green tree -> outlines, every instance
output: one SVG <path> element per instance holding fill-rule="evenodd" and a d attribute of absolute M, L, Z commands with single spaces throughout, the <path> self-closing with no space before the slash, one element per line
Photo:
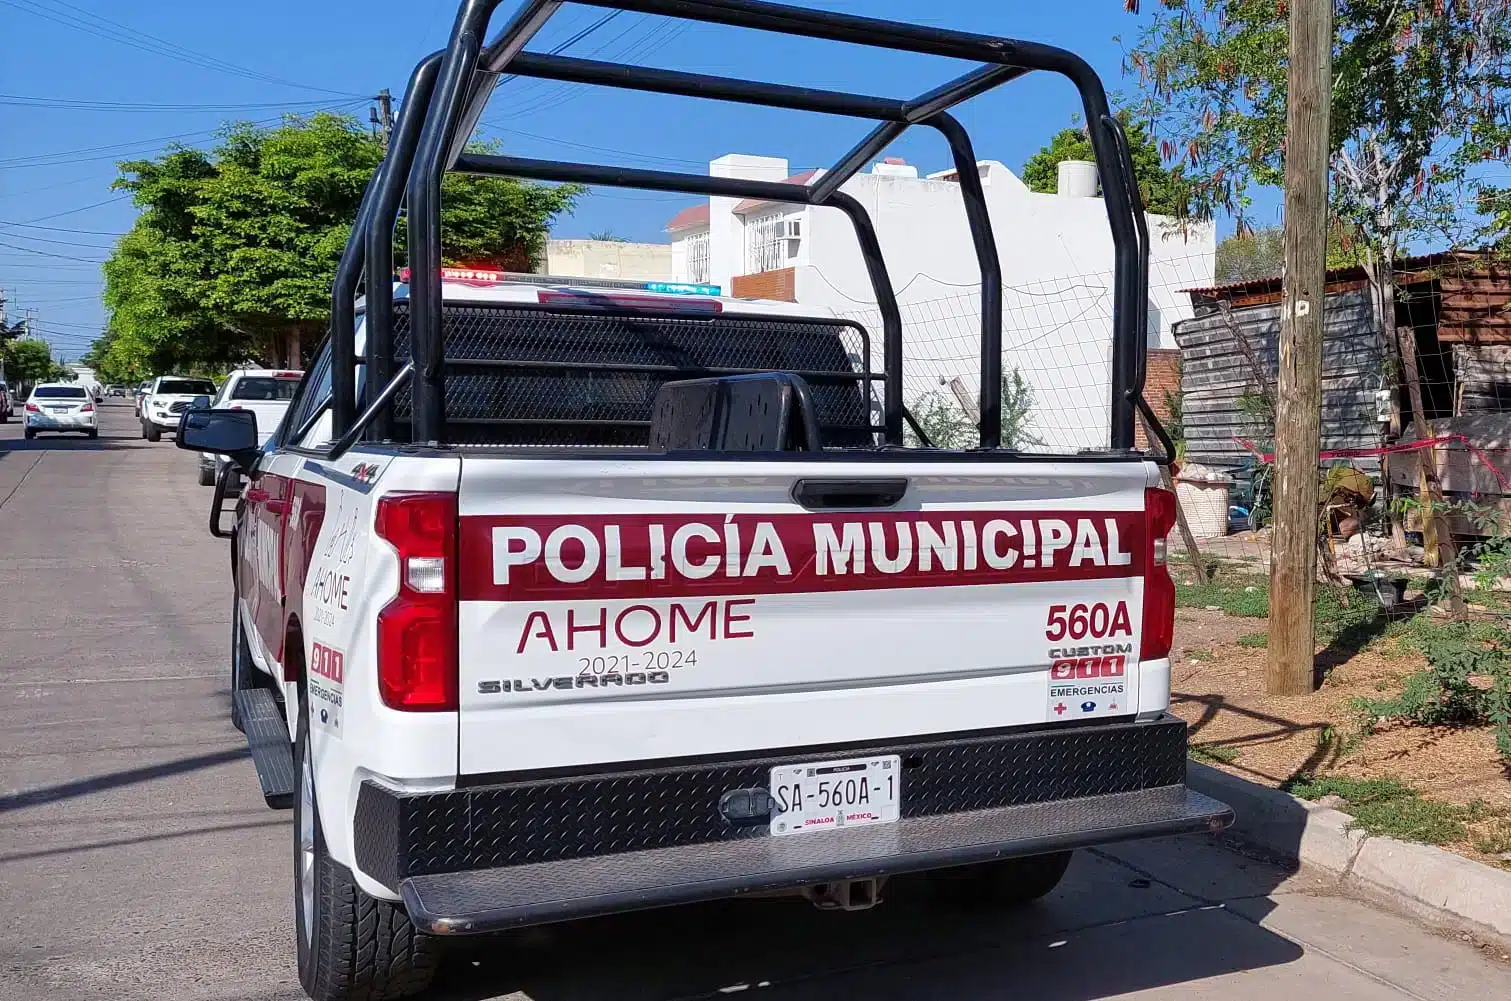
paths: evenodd
<path fill-rule="evenodd" d="M 293 365 L 318 341 L 328 322 L 330 286 L 368 179 L 382 158 L 382 146 L 351 117 L 322 113 L 307 117 L 287 116 L 281 125 L 267 129 L 246 123 L 228 124 L 211 150 L 179 148 L 155 159 L 121 163 L 116 187 L 130 192 L 142 212 L 105 264 L 108 335 L 99 351 L 113 372 L 146 374 L 169 369 L 214 369 L 254 358 Z M 541 253 L 551 219 L 571 207 L 581 189 L 569 186 L 550 187 L 505 179 L 450 175 L 443 190 L 443 239 L 448 263 L 490 264 L 525 271 Z"/>
<path fill-rule="evenodd" d="M 1186 216 L 1186 188 L 1181 168 L 1167 169 L 1162 163 L 1159 149 L 1145 129 L 1121 111 L 1119 115 L 1128 134 L 1134 173 L 1146 210 L 1153 213 L 1175 216 Z M 1096 162 L 1090 139 L 1083 127 L 1069 127 L 1060 131 L 1025 163 L 1021 173 L 1022 180 L 1034 192 L 1051 194 L 1056 192 L 1058 184 L 1058 164 L 1066 159 Z"/>
<path fill-rule="evenodd" d="M 1332 156 L 1330 211 L 1347 232 L 1370 275 L 1380 322 L 1394 324 L 1395 289 L 1391 266 L 1400 250 L 1414 241 L 1429 238 L 1456 243 L 1478 223 L 1474 200 L 1464 193 L 1484 179 L 1482 138 L 1503 124 L 1511 65 L 1511 7 L 1502 0 L 1443 0 L 1407 3 L 1383 0 L 1336 0 L 1330 128 Z M 1288 32 L 1288 4 L 1262 0 L 1161 0 L 1126 58 L 1144 96 L 1139 110 L 1152 120 L 1164 153 L 1185 168 L 1191 214 L 1207 219 L 1220 209 L 1243 218 L 1257 186 L 1280 187 L 1284 174 Z"/>
<path fill-rule="evenodd" d="M 1238 282 L 1281 275 L 1284 263 L 1283 232 L 1278 226 L 1241 231 L 1219 242 L 1216 248 L 1215 278 L 1218 283 Z"/>
<path fill-rule="evenodd" d="M 1284 268 L 1283 228 L 1279 227 L 1266 227 L 1236 233 L 1219 242 L 1216 248 L 1215 279 L 1221 283 L 1244 281 L 1281 276 Z M 1361 266 L 1366 262 L 1358 235 L 1339 223 L 1329 230 L 1327 249 L 1327 266 L 1330 270 Z"/>
<path fill-rule="evenodd" d="M 6 348 L 5 364 L 7 379 L 14 383 L 32 383 L 51 380 L 59 376 L 61 367 L 54 361 L 50 346 L 46 341 L 28 337 L 11 342 Z"/>
<path fill-rule="evenodd" d="M 909 412 L 935 448 L 957 449 L 974 447 L 980 440 L 975 416 L 967 414 L 953 394 L 942 391 L 924 393 L 909 404 Z M 1001 405 L 1001 447 L 1009 449 L 1042 446 L 1044 442 L 1032 433 L 1034 400 L 1033 388 L 1015 367 L 1010 373 L 1004 372 L 1002 376 Z M 921 444 L 909 426 L 906 435 L 908 443 L 916 447 Z"/>

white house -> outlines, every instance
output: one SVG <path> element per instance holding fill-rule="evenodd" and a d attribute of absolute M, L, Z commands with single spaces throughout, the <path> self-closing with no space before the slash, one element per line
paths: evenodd
<path fill-rule="evenodd" d="M 1034 392 L 1031 434 L 1051 449 L 1091 447 L 1107 444 L 1113 292 L 1113 248 L 1108 221 L 1091 164 L 1062 163 L 1060 193 L 1034 194 L 1002 162 L 978 162 L 1001 262 L 1004 284 L 1004 371 L 1019 370 Z M 915 166 L 890 158 L 846 182 L 842 189 L 862 202 L 873 220 L 903 314 L 905 391 L 910 403 L 960 379 L 968 399 L 977 392 L 980 277 L 954 169 L 921 176 Z M 870 332 L 879 367 L 881 321 L 850 221 L 838 209 L 711 197 L 678 213 L 668 222 L 673 280 L 718 284 L 731 296 L 788 300 L 857 320 Z M 1148 345 L 1152 348 L 1174 346 L 1170 325 L 1193 314 L 1184 289 L 1212 284 L 1216 241 L 1211 226 L 1188 227 L 1183 233 L 1168 217 L 1148 216 L 1151 239 Z M 730 154 L 709 163 L 710 175 L 806 184 L 821 176 L 819 169 L 792 174 L 784 158 Z"/>

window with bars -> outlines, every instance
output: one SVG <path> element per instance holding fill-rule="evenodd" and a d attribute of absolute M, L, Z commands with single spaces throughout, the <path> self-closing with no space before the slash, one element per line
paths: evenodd
<path fill-rule="evenodd" d="M 746 236 L 745 273 L 752 274 L 779 269 L 787 266 L 789 262 L 789 241 L 800 238 L 800 217 L 789 217 L 783 213 L 773 213 L 748 220 L 746 226 Z"/>
<path fill-rule="evenodd" d="M 706 283 L 710 281 L 709 249 L 709 233 L 704 232 L 688 236 L 686 242 L 688 281 L 694 283 Z"/>

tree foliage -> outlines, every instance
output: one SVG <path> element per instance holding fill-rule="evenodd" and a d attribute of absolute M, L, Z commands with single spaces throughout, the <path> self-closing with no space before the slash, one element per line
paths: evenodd
<path fill-rule="evenodd" d="M 959 449 L 974 447 L 979 443 L 980 437 L 975 417 L 967 414 L 953 394 L 945 391 L 933 391 L 922 395 L 909 404 L 909 411 L 934 448 Z M 1033 433 L 1034 390 L 1018 369 L 1014 368 L 1011 373 L 1003 372 L 1001 386 L 1001 447 L 1009 449 L 1042 446 L 1044 442 Z M 909 427 L 905 436 L 909 444 L 916 447 L 922 444 Z"/>
<path fill-rule="evenodd" d="M 156 159 L 121 163 L 116 187 L 130 192 L 141 213 L 104 266 L 108 330 L 90 352 L 96 367 L 126 382 L 166 370 L 213 370 L 251 359 L 297 362 L 298 346 L 308 352 L 327 326 L 331 283 L 368 179 L 382 158 L 382 146 L 352 117 L 323 113 L 308 117 L 290 116 L 274 128 L 238 123 L 227 125 L 211 150 L 177 148 Z M 464 262 L 527 271 L 542 252 L 550 220 L 573 205 L 581 189 L 569 186 L 550 187 L 504 179 L 450 175 L 443 189 L 443 241 L 448 263 Z"/>
<path fill-rule="evenodd" d="M 5 346 L 5 372 L 8 381 L 20 384 L 54 380 L 62 374 L 62 367 L 54 361 L 49 343 L 38 339 L 27 337 L 13 341 Z"/>
<path fill-rule="evenodd" d="M 1284 252 L 1283 229 L 1279 227 L 1264 227 L 1239 231 L 1219 242 L 1216 249 L 1215 280 L 1220 283 L 1235 282 L 1281 276 L 1284 269 Z M 1359 238 L 1342 225 L 1335 225 L 1329 230 L 1326 261 L 1328 269 L 1341 269 L 1360 266 L 1365 263 Z"/>
<path fill-rule="evenodd" d="M 1277 226 L 1238 232 L 1217 243 L 1214 278 L 1219 283 L 1238 282 L 1281 275 L 1284 263 L 1283 231 Z"/>
<path fill-rule="evenodd" d="M 1365 250 L 1388 262 L 1403 243 L 1420 236 L 1460 238 L 1466 224 L 1464 186 L 1483 187 L 1486 181 L 1478 166 L 1505 122 L 1511 6 L 1506 0 L 1336 0 L 1330 135 L 1332 163 L 1330 209 L 1363 243 Z M 1288 47 L 1288 5 L 1267 0 L 1162 0 L 1127 57 L 1128 68 L 1137 75 L 1147 111 L 1162 139 L 1162 152 L 1179 163 L 1190 186 L 1190 211 L 1202 219 L 1221 209 L 1239 217 L 1241 230 L 1256 186 L 1281 186 L 1284 173 Z"/>
<path fill-rule="evenodd" d="M 1119 113 L 1128 134 L 1135 177 L 1147 212 L 1182 217 L 1186 214 L 1186 198 L 1183 168 L 1167 169 L 1162 162 L 1159 149 L 1142 126 L 1132 121 L 1126 113 Z M 1031 191 L 1049 194 L 1055 193 L 1058 185 L 1058 164 L 1065 160 L 1095 161 L 1091 140 L 1084 128 L 1073 125 L 1058 132 L 1024 164 L 1021 177 Z"/>

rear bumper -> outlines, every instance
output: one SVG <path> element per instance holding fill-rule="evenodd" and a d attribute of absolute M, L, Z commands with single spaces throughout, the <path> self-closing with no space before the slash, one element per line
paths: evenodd
<path fill-rule="evenodd" d="M 411 919 L 423 930 L 434 935 L 469 934 L 841 880 L 885 876 L 1072 849 L 1132 839 L 1222 830 L 1232 822 L 1233 812 L 1223 804 L 1178 785 L 1142 791 L 901 820 L 890 824 L 782 838 L 768 837 L 411 878 L 402 882 L 401 895 Z"/>
<path fill-rule="evenodd" d="M 59 418 L 44 416 L 28 415 L 25 421 L 26 428 L 39 431 L 85 431 L 94 430 L 98 427 L 94 418 Z"/>
<path fill-rule="evenodd" d="M 919 740 L 860 748 L 818 748 L 731 760 L 464 787 L 448 793 L 400 793 L 368 780 L 359 791 L 354 820 L 354 860 L 359 870 L 401 895 L 414 921 L 433 934 L 465 934 L 844 879 L 866 878 L 1082 847 L 1128 839 L 1223 829 L 1233 818 L 1227 806 L 1185 789 L 1186 726 L 1167 715 L 1156 720 Z M 766 787 L 770 768 L 784 762 L 897 753 L 903 758 L 901 818 L 897 823 L 775 838 L 764 827 L 733 826 L 718 811 L 719 798 L 730 789 Z"/>

